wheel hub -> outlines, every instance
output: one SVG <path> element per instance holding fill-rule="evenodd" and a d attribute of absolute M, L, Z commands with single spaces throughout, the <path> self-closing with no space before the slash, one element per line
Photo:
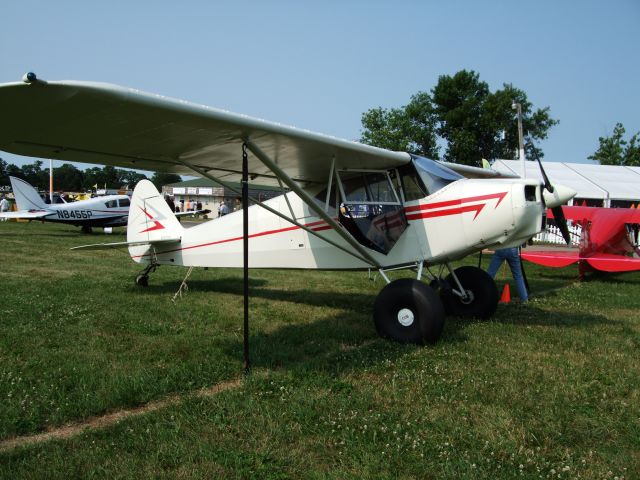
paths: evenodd
<path fill-rule="evenodd" d="M 475 298 L 473 292 L 470 290 L 466 290 L 465 289 L 464 296 L 460 297 L 460 302 L 466 305 L 472 304 Z"/>
<path fill-rule="evenodd" d="M 409 309 L 405 308 L 403 308 L 398 312 L 397 317 L 398 321 L 402 326 L 407 327 L 413 324 L 414 320 L 414 316 L 413 312 Z"/>

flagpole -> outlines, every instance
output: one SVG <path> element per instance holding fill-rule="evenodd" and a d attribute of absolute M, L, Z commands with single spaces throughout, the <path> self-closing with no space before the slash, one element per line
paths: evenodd
<path fill-rule="evenodd" d="M 53 204 L 53 168 L 52 159 L 49 159 L 49 168 L 50 172 L 49 185 L 49 191 L 50 203 Z"/>

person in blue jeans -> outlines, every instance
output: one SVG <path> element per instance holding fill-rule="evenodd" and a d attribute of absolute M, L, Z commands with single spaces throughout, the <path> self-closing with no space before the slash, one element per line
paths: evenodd
<path fill-rule="evenodd" d="M 514 247 L 495 250 L 487 272 L 492 278 L 495 278 L 497 271 L 505 260 L 508 263 L 518 291 L 518 294 L 522 302 L 528 302 L 528 293 L 525 285 L 518 248 Z"/>

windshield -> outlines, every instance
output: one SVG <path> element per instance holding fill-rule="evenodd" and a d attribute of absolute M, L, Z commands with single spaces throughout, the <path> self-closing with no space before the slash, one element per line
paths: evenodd
<path fill-rule="evenodd" d="M 464 177 L 450 169 L 432 160 L 422 157 L 416 155 L 412 155 L 412 160 L 429 194 L 432 194 L 438 190 L 451 183 Z"/>

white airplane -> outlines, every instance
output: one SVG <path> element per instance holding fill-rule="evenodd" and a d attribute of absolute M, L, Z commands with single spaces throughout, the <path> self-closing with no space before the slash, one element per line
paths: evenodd
<path fill-rule="evenodd" d="M 126 225 L 129 211 L 130 200 L 127 195 L 114 195 L 99 197 L 67 203 L 55 204 L 46 204 L 33 186 L 21 179 L 14 177 L 9 177 L 18 210 L 14 212 L 0 212 L 0 218 L 37 220 L 48 222 L 70 224 L 82 227 L 83 232 L 90 232 L 92 227 L 114 227 Z"/>
<path fill-rule="evenodd" d="M 28 73 L 21 82 L 0 85 L 0 149 L 17 154 L 95 162 L 124 167 L 166 171 L 207 177 L 234 191 L 225 181 L 242 175 L 245 201 L 247 197 L 247 177 L 286 186 L 292 191 L 264 202 L 252 199 L 253 206 L 188 229 L 181 226 L 151 182 L 143 180 L 134 189 L 125 242 L 85 247 L 100 248 L 127 246 L 132 260 L 147 265 L 135 281 L 146 286 L 149 274 L 160 265 L 211 267 L 245 267 L 245 300 L 248 289 L 247 268 L 358 270 L 377 270 L 387 283 L 375 300 L 373 318 L 379 334 L 400 342 L 435 342 L 441 335 L 446 313 L 487 318 L 495 312 L 499 296 L 494 281 L 482 269 L 467 266 L 454 269 L 450 263 L 482 249 L 520 245 L 544 228 L 546 208 L 564 203 L 576 193 L 557 184 L 551 193 L 536 179 L 498 178 L 495 171 L 443 163 L 402 152 L 394 152 L 207 107 L 108 84 L 69 81 L 45 82 Z M 402 269 L 414 270 L 415 277 L 390 281 L 385 272 Z M 245 302 L 245 343 L 248 310 Z"/>

